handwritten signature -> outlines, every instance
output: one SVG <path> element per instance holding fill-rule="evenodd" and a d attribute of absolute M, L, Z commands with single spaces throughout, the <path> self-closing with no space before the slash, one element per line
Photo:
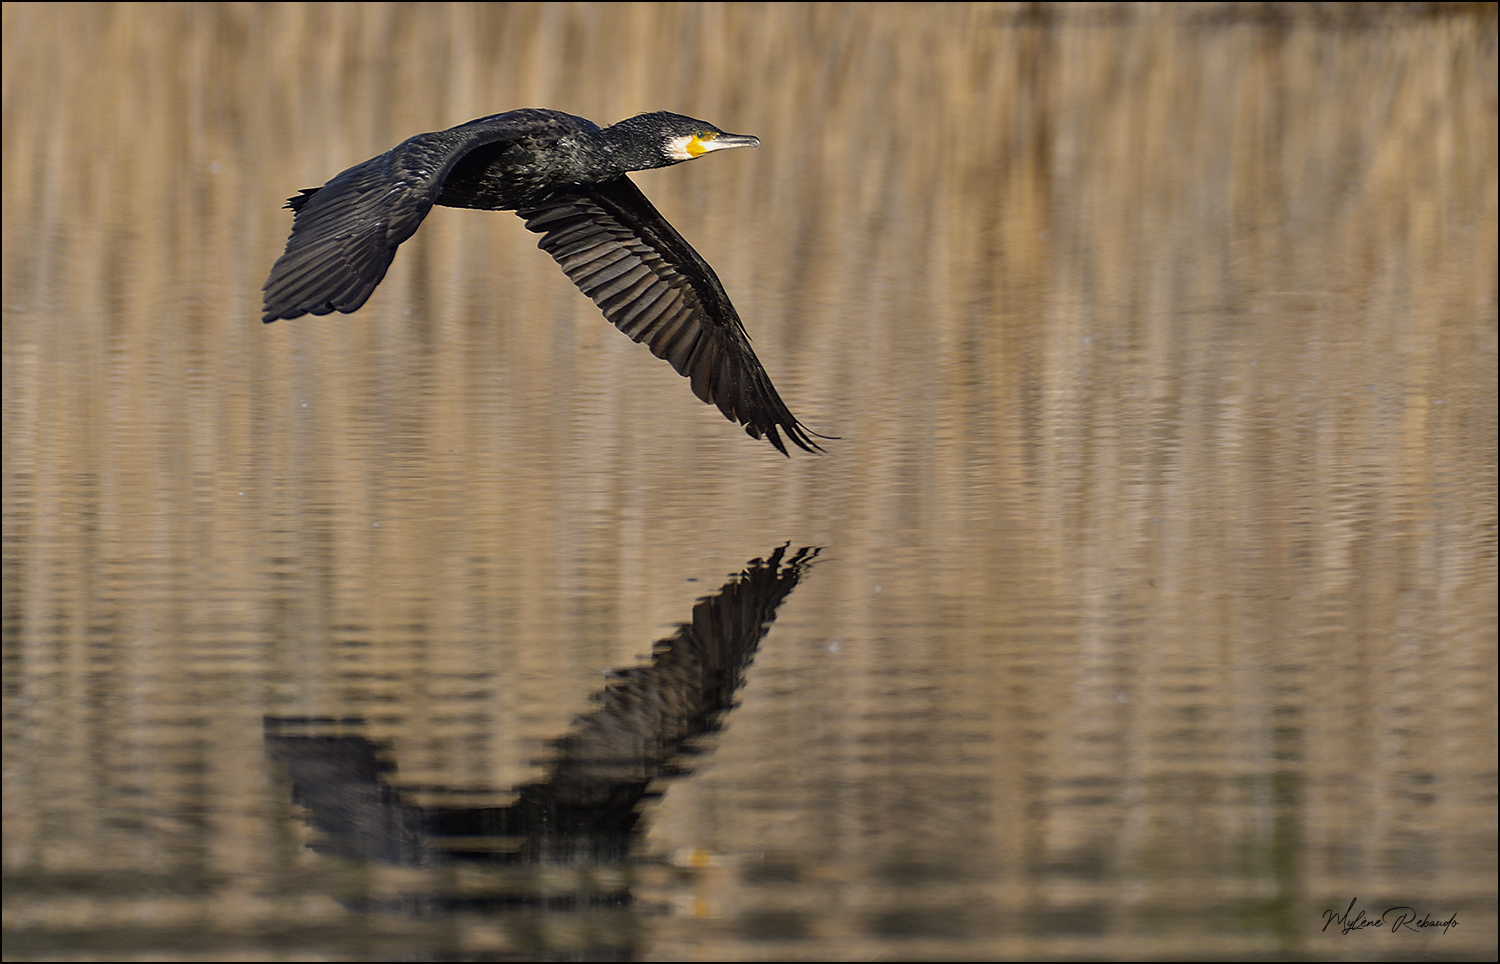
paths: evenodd
<path fill-rule="evenodd" d="M 1322 915 L 1325 921 L 1323 933 L 1331 926 L 1338 926 L 1344 936 L 1355 930 L 1389 925 L 1392 933 L 1404 930 L 1418 932 L 1430 928 L 1442 928 L 1445 935 L 1450 927 L 1459 926 L 1454 912 L 1447 920 L 1432 920 L 1430 913 L 1423 913 L 1419 920 L 1415 908 L 1407 906 L 1391 907 L 1375 918 L 1368 918 L 1363 910 L 1355 911 L 1356 897 L 1342 914 L 1334 910 L 1325 910 Z"/>

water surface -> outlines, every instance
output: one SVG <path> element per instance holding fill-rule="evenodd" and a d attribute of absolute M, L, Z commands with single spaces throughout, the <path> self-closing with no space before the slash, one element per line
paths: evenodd
<path fill-rule="evenodd" d="M 4 9 L 4 922 L 7 959 L 996 958 L 1492 958 L 1496 952 L 1497 65 L 1495 13 L 1242 15 L 1220 9 L 732 5 L 6 5 Z M 838 437 L 828 458 L 783 458 L 696 401 L 683 380 L 605 323 L 511 214 L 436 209 L 358 314 L 260 325 L 259 289 L 291 225 L 283 199 L 420 132 L 519 106 L 550 106 L 604 122 L 666 108 L 759 136 L 764 146 L 638 176 L 637 183 L 722 276 L 779 391 L 808 427 Z M 672 684 L 676 729 L 624 729 L 646 750 L 606 753 L 589 786 L 642 791 L 606 816 L 616 836 L 529 836 L 501 818 L 568 768 L 568 743 L 699 606 L 781 548 L 822 547 L 723 692 Z M 1324 926 L 1354 900 L 1369 919 L 1402 904 L 1458 925 L 1420 930 Z"/>

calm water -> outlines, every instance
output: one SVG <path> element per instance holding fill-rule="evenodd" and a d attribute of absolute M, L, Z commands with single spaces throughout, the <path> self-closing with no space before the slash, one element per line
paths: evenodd
<path fill-rule="evenodd" d="M 4 6 L 4 922 L 6 959 L 1493 958 L 1497 952 L 1497 68 L 1495 12 L 1346 21 L 1189 9 L 845 6 L 9 5 Z M 783 458 L 694 400 L 685 382 L 607 325 L 510 214 L 436 209 L 360 313 L 261 325 L 259 290 L 291 224 L 283 199 L 415 134 L 517 106 L 551 106 L 606 122 L 655 108 L 698 115 L 764 144 L 636 178 L 658 207 L 719 271 L 783 397 L 808 427 L 839 438 L 826 458 Z M 1324 927 L 1356 901 L 1348 922 L 1403 905 L 1449 928 Z"/>

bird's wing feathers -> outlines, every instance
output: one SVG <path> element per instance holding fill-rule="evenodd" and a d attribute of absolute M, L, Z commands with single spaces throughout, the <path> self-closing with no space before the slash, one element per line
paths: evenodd
<path fill-rule="evenodd" d="M 753 351 L 742 324 L 712 268 L 681 237 L 628 178 L 624 177 L 559 195 L 517 213 L 531 231 L 543 235 L 538 246 L 553 257 L 576 286 L 599 306 L 608 320 L 690 380 L 693 392 L 704 402 L 716 405 L 729 421 L 741 423 L 753 438 L 767 437 L 779 451 L 787 453 L 778 428 L 796 445 L 808 451 L 822 451 L 782 401 Z"/>
<path fill-rule="evenodd" d="M 534 130 L 537 122 L 527 111 L 516 111 L 514 121 L 506 123 L 511 115 L 484 118 L 451 130 L 412 137 L 389 152 L 347 169 L 318 189 L 305 190 L 286 205 L 296 211 L 291 237 L 263 288 L 265 322 L 336 311 L 350 313 L 362 306 L 383 278 L 399 245 L 411 237 L 435 202 L 450 171 L 466 155 L 477 148 L 517 138 Z"/>

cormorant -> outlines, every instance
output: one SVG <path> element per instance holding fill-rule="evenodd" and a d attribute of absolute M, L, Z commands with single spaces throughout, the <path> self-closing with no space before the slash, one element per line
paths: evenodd
<path fill-rule="evenodd" d="M 577 287 L 601 308 L 607 320 L 690 379 L 693 392 L 757 439 L 764 435 L 783 454 L 788 453 L 777 428 L 804 451 L 823 451 L 782 401 L 751 347 L 747 333 L 715 273 L 627 177 L 625 172 L 670 166 L 716 150 L 760 146 L 757 137 L 729 134 L 706 122 L 668 112 L 643 113 L 602 129 L 584 118 L 546 109 L 520 109 L 481 118 L 444 131 L 415 135 L 388 152 L 340 173 L 320 188 L 304 189 L 286 205 L 296 213 L 290 238 L 264 286 L 264 322 L 359 309 L 382 280 L 400 244 L 410 238 L 433 205 L 516 212 Z"/>

